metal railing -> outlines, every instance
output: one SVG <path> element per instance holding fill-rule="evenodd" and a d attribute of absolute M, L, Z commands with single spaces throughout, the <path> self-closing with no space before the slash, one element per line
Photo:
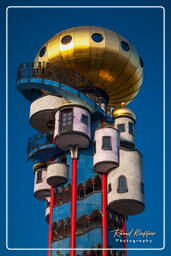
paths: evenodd
<path fill-rule="evenodd" d="M 76 72 L 70 70 L 66 68 L 59 66 L 56 65 L 52 63 L 40 62 L 31 62 L 33 63 L 28 63 L 20 64 L 17 73 L 17 81 L 18 87 L 21 83 L 21 80 L 27 78 L 29 83 L 29 80 L 33 78 L 37 78 L 41 79 L 41 83 L 44 84 L 45 80 L 50 80 L 59 82 L 60 84 L 64 84 L 69 86 L 76 90 L 77 90 L 84 94 L 89 98 L 100 106 L 103 104 L 104 99 L 108 97 L 106 94 L 104 95 L 105 92 L 98 88 L 89 81 L 83 76 Z M 105 103 L 106 105 L 106 101 L 105 99 Z"/>
<path fill-rule="evenodd" d="M 52 143 L 53 137 L 53 135 L 42 133 L 36 133 L 38 134 L 34 134 L 31 138 L 28 139 L 27 150 L 27 158 L 31 160 L 31 156 L 30 158 L 31 152 L 32 154 L 35 150 L 39 150 L 40 147 L 50 144 L 54 144 Z"/>
<path fill-rule="evenodd" d="M 60 66 L 56 66 L 56 65 L 52 63 L 40 62 L 31 62 L 33 63 L 28 63 L 20 64 L 18 69 L 17 76 L 17 82 L 21 83 L 20 82 L 20 80 L 26 78 L 30 79 L 31 78 L 38 78 L 42 79 L 42 83 L 44 79 L 56 81 L 60 83 L 68 85 L 73 88 L 77 89 L 81 86 L 89 85 L 92 83 L 86 79 L 81 75 L 76 72 L 69 70 L 66 68 Z"/>

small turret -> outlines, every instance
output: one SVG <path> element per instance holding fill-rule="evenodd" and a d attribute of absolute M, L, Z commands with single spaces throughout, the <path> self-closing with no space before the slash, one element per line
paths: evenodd
<path fill-rule="evenodd" d="M 119 130 L 120 134 L 120 143 L 121 147 L 130 148 L 134 148 L 135 142 L 134 133 L 134 129 L 136 117 L 135 114 L 129 109 L 124 107 L 122 108 L 118 108 L 113 111 L 114 125 L 115 128 Z"/>
<path fill-rule="evenodd" d="M 72 146 L 76 146 L 79 148 L 86 148 L 89 146 L 90 138 L 91 112 L 90 114 L 90 110 L 83 106 L 78 104 L 71 103 L 69 104 L 64 105 L 57 109 L 55 116 L 55 129 L 54 136 L 55 142 L 57 146 L 58 147 L 63 150 L 67 150 Z"/>
<path fill-rule="evenodd" d="M 39 162 L 33 166 L 35 176 L 34 187 L 34 196 L 39 200 L 46 200 L 46 197 L 50 196 L 50 187 L 47 182 L 47 164 L 44 162 Z"/>

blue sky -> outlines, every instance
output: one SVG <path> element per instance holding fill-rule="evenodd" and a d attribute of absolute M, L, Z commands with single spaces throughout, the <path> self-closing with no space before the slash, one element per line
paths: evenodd
<path fill-rule="evenodd" d="M 156 236 L 153 238 L 152 247 L 163 247 L 163 225 L 163 147 L 163 48 L 163 9 L 145 8 L 139 8 L 135 9 L 131 8 L 78 8 L 80 9 L 72 8 L 28 9 L 11 8 L 9 11 L 9 25 L 8 34 L 9 38 L 8 51 L 8 74 L 9 84 L 8 82 L 9 132 L 8 136 L 9 144 L 8 160 L 9 164 L 9 194 L 8 198 L 9 212 L 9 247 L 28 248 L 47 247 L 47 225 L 44 220 L 45 208 L 45 204 L 36 200 L 33 196 L 33 178 L 32 163 L 26 160 L 26 151 L 27 139 L 36 132 L 29 126 L 29 104 L 16 89 L 16 74 L 19 63 L 32 62 L 36 54 L 42 45 L 51 37 L 58 32 L 70 27 L 75 26 L 89 25 L 106 27 L 119 33 L 129 39 L 138 50 L 144 62 L 144 83 L 137 98 L 128 106 L 137 114 L 136 137 L 136 142 L 137 148 L 144 154 L 144 176 L 146 209 L 143 213 L 129 218 L 126 229 L 137 228 L 144 230 L 156 232 Z M 4 246 L 5 234 L 5 214 L 3 210 L 2 214 L 3 226 L 1 247 L 2 255 L 35 255 L 34 251 L 26 252 L 14 252 L 5 250 Z M 139 255 L 165 255 L 167 247 L 165 251 L 152 251 L 138 252 Z M 86 1 L 84 5 L 105 5 L 113 5 L 112 1 L 105 1 L 94 2 Z M 22 1 L 10 2 L 5 5 L 21 5 Z M 161 5 L 167 1 L 151 1 L 151 4 Z M 4 185 L 1 186 L 3 197 L 3 207 L 5 202 L 5 196 Z M 36 1 L 24 1 L 28 5 L 36 4 Z M 35 253 L 43 256 L 47 253 L 44 251 Z M 139 1 L 139 4 L 146 5 L 147 1 Z M 54 5 L 55 1 L 49 1 L 48 5 Z M 128 256 L 137 254 L 136 252 L 129 252 Z M 42 6 L 47 4 L 47 1 L 41 1 Z M 80 5 L 79 1 L 75 1 L 73 5 Z M 130 1 L 132 5 L 138 4 L 135 1 Z M 1 18 L 5 18 L 4 13 L 1 12 Z M 3 119 L 5 113 L 4 104 L 3 106 Z M 127 1 L 121 1 L 124 6 Z M 166 91 L 166 99 L 169 92 L 170 91 Z M 69 3 L 65 1 L 66 6 Z M 2 154 L 4 157 L 4 150 Z"/>

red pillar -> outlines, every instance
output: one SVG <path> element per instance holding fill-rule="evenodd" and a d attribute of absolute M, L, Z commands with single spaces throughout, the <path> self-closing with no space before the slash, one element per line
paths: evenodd
<path fill-rule="evenodd" d="M 126 217 L 125 217 L 123 225 L 124 239 L 125 243 L 124 241 L 124 248 L 126 249 L 127 248 L 126 243 Z M 125 249 L 124 251 L 124 256 L 128 255 L 127 254 L 127 252 Z"/>
<path fill-rule="evenodd" d="M 103 243 L 102 247 L 105 248 L 107 248 L 107 175 L 108 174 L 104 173 L 102 175 L 102 239 Z M 103 256 L 107 256 L 107 250 L 103 250 Z"/>
<path fill-rule="evenodd" d="M 52 228 L 52 219 L 53 213 L 54 197 L 54 193 L 53 188 L 51 185 L 50 194 L 50 210 L 49 223 L 48 238 L 48 249 L 52 248 L 51 247 L 52 233 L 51 226 Z M 51 252 L 52 251 L 48 250 L 48 256 L 50 256 Z"/>
<path fill-rule="evenodd" d="M 77 159 L 72 159 L 72 189 L 71 210 L 71 232 L 70 243 L 70 247 L 71 249 L 76 248 L 76 204 L 77 186 Z M 75 250 L 70 250 L 70 256 L 75 256 Z"/>

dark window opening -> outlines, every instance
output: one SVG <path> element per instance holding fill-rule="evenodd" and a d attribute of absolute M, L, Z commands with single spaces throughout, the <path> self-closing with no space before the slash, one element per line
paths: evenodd
<path fill-rule="evenodd" d="M 129 121 L 129 133 L 132 135 L 134 135 L 134 127 L 133 123 L 130 123 Z"/>
<path fill-rule="evenodd" d="M 93 144 L 93 154 L 96 154 L 96 141 L 94 141 Z"/>
<path fill-rule="evenodd" d="M 124 176 L 120 176 L 118 179 L 118 185 L 117 192 L 119 193 L 123 193 L 128 192 L 127 183 L 126 177 Z"/>
<path fill-rule="evenodd" d="M 143 61 L 141 57 L 139 57 L 141 67 L 145 66 L 144 65 Z"/>
<path fill-rule="evenodd" d="M 84 190 L 80 191 L 79 196 L 80 198 L 84 198 L 84 191 L 82 191 Z"/>
<path fill-rule="evenodd" d="M 93 192 L 93 187 L 87 187 L 86 190 L 86 195 L 87 195 Z"/>
<path fill-rule="evenodd" d="M 37 175 L 36 184 L 43 182 L 42 181 L 42 170 L 38 170 L 40 171 L 37 171 Z"/>
<path fill-rule="evenodd" d="M 105 150 L 112 150 L 111 141 L 111 137 L 109 136 L 103 136 L 102 141 L 102 149 Z"/>
<path fill-rule="evenodd" d="M 103 39 L 103 35 L 102 35 L 98 33 L 94 33 L 92 36 L 93 41 L 98 43 L 102 41 Z"/>
<path fill-rule="evenodd" d="M 54 130 L 55 122 L 54 120 L 50 120 L 49 122 L 48 120 L 47 126 L 50 130 Z"/>
<path fill-rule="evenodd" d="M 108 193 L 112 191 L 111 183 L 109 183 L 108 186 Z"/>
<path fill-rule="evenodd" d="M 60 113 L 59 128 L 60 132 L 65 132 L 70 131 L 72 130 L 73 120 L 73 109 L 68 109 L 64 110 L 61 110 Z"/>
<path fill-rule="evenodd" d="M 121 41 L 121 45 L 123 50 L 125 51 L 129 51 L 130 49 L 130 47 L 128 43 L 124 41 Z"/>
<path fill-rule="evenodd" d="M 84 114 L 82 114 L 81 121 L 83 123 L 86 125 L 88 125 L 88 116 Z"/>
<path fill-rule="evenodd" d="M 141 181 L 141 191 L 144 195 L 144 185 Z"/>
<path fill-rule="evenodd" d="M 57 240 L 58 238 L 57 225 L 57 223 L 55 222 L 53 223 L 52 224 L 52 228 L 51 226 L 52 234 L 52 238 L 53 240 Z"/>
<path fill-rule="evenodd" d="M 70 35 L 68 35 L 64 36 L 61 40 L 62 45 L 63 44 L 67 44 L 71 42 L 72 38 Z"/>
<path fill-rule="evenodd" d="M 101 189 L 101 177 L 99 175 L 95 177 L 95 182 L 94 187 L 95 191 L 100 191 Z"/>
<path fill-rule="evenodd" d="M 117 129 L 118 127 L 119 132 L 125 132 L 125 124 L 118 124 Z"/>
<path fill-rule="evenodd" d="M 39 53 L 39 57 L 43 57 L 46 51 L 46 47 L 42 47 Z"/>
<path fill-rule="evenodd" d="M 64 236 L 64 221 L 62 220 L 60 220 L 58 224 L 58 230 L 59 238 L 63 238 Z"/>
<path fill-rule="evenodd" d="M 59 160 L 59 163 L 67 164 L 67 159 L 66 154 L 65 156 L 64 154 L 60 156 L 58 162 Z"/>
<path fill-rule="evenodd" d="M 87 195 L 93 192 L 93 184 L 91 179 L 88 179 L 86 182 L 86 188 L 85 186 L 86 190 L 85 191 L 86 195 Z"/>

